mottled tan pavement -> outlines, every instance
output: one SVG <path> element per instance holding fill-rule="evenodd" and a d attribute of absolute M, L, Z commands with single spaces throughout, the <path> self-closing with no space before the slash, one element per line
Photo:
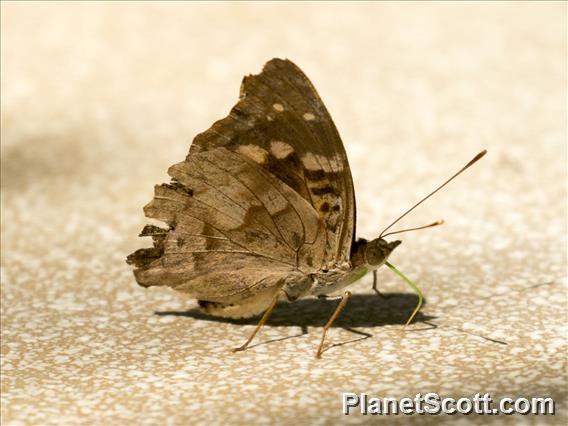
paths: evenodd
<path fill-rule="evenodd" d="M 318 424 L 398 422 L 449 423 L 565 424 L 567 419 L 566 298 L 566 3 L 382 3 L 378 4 L 220 3 L 212 4 L 2 3 L 2 423 L 8 425 L 86 424 L 103 425 L 173 424 Z M 275 56 L 291 58 L 308 74 L 320 92 L 344 140 L 352 168 L 358 203 L 358 235 L 370 237 L 483 148 L 489 151 L 486 158 L 400 225 L 419 225 L 444 217 L 444 227 L 406 235 L 391 259 L 426 294 L 427 302 L 417 322 L 401 333 L 401 326 L 417 301 L 411 290 L 388 270 L 380 272 L 381 289 L 391 297 L 383 301 L 371 293 L 369 276 L 353 287 L 354 297 L 328 337 L 334 345 L 321 360 L 314 359 L 322 327 L 337 302 L 312 300 L 280 305 L 250 351 L 233 355 L 229 349 L 242 343 L 255 324 L 214 321 L 196 312 L 195 303 L 165 289 L 146 290 L 136 285 L 124 256 L 145 243 L 136 236 L 146 221 L 140 208 L 151 199 L 153 184 L 167 180 L 166 167 L 184 158 L 192 137 L 226 114 L 236 100 L 242 75 L 259 72 L 264 62 Z M 401 397 L 430 392 L 457 397 L 489 392 L 493 398 L 551 396 L 557 400 L 557 416 L 427 416 L 377 417 L 341 414 L 341 392 L 364 392 L 377 397 Z M 494 343 L 475 334 L 508 343 Z"/>

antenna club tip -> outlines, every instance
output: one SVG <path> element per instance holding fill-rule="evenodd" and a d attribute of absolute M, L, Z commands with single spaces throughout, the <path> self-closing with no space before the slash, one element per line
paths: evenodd
<path fill-rule="evenodd" d="M 480 159 L 484 156 L 486 155 L 487 151 L 488 150 L 484 149 L 481 151 L 476 155 L 472 161 L 476 161 Z"/>
<path fill-rule="evenodd" d="M 442 219 L 438 220 L 435 224 L 437 225 L 441 225 L 445 223 L 446 222 Z"/>
<path fill-rule="evenodd" d="M 470 167 L 471 166 L 483 157 L 488 152 L 486 151 L 488 150 L 484 149 L 475 156 L 460 172 Z"/>

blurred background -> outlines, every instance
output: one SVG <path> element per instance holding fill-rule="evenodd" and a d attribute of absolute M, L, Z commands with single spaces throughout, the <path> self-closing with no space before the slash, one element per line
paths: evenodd
<path fill-rule="evenodd" d="M 2 108 L 2 416 L 5 424 L 199 424 L 369 422 L 369 418 L 341 416 L 341 392 L 365 392 L 379 396 L 400 397 L 428 391 L 460 396 L 492 391 L 495 396 L 551 396 L 566 410 L 566 2 L 219 3 L 1 2 Z M 409 290 L 389 272 L 380 273 L 382 290 L 394 296 L 384 301 L 371 297 L 369 276 L 353 287 L 358 298 L 329 336 L 334 343 L 347 343 L 327 351 L 319 363 L 313 359 L 323 324 L 333 309 L 333 301 L 279 306 L 272 324 L 259 336 L 259 345 L 237 356 L 227 352 L 249 334 L 253 323 L 214 322 L 194 312 L 195 303 L 165 289 L 144 290 L 136 285 L 124 257 L 147 243 L 136 236 L 145 223 L 141 207 L 152 198 L 154 184 L 167 181 L 167 167 L 185 157 L 193 136 L 227 114 L 236 101 L 242 76 L 259 72 L 271 57 L 289 58 L 302 68 L 319 91 L 343 139 L 350 162 L 357 196 L 358 236 L 370 238 L 485 147 L 487 157 L 401 223 L 400 227 L 421 225 L 443 217 L 447 223 L 441 228 L 403 235 L 404 244 L 392 255 L 392 262 L 416 282 L 428 299 L 423 318 L 436 316 L 437 329 L 417 322 L 414 334 L 398 332 L 414 303 Z M 502 346 L 459 332 L 458 328 L 507 342 Z M 565 411 L 542 421 L 564 422 Z M 359 340 L 349 327 L 371 336 Z M 467 417 L 466 421 L 485 423 L 489 418 Z"/>

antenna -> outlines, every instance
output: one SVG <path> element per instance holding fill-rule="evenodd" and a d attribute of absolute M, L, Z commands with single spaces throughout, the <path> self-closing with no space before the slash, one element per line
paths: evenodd
<path fill-rule="evenodd" d="M 387 233 L 382 236 L 385 237 L 391 235 L 412 231 L 424 229 L 437 226 L 444 224 L 444 220 L 440 219 L 430 224 L 421 226 L 419 227 L 409 228 L 397 231 Z"/>
<path fill-rule="evenodd" d="M 389 229 L 417 207 L 432 196 L 437 192 L 444 187 L 451 181 L 483 157 L 487 152 L 485 149 L 480 152 L 470 161 L 462 168 L 458 172 L 453 175 L 442 184 L 406 211 L 382 231 L 378 238 L 382 237 L 388 229 Z M 434 226 L 434 224 L 425 227 Z M 393 233 L 389 234 L 392 235 Z"/>

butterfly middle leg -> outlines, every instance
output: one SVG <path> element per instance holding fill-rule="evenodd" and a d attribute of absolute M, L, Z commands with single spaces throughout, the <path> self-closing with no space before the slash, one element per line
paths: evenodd
<path fill-rule="evenodd" d="M 335 320 L 339 315 L 345 307 L 350 296 L 351 296 L 351 292 L 345 291 L 341 298 L 341 299 L 333 314 L 332 315 L 325 325 L 322 335 L 321 341 L 316 354 L 316 358 L 320 358 L 324 350 L 324 344 L 327 332 Z"/>

